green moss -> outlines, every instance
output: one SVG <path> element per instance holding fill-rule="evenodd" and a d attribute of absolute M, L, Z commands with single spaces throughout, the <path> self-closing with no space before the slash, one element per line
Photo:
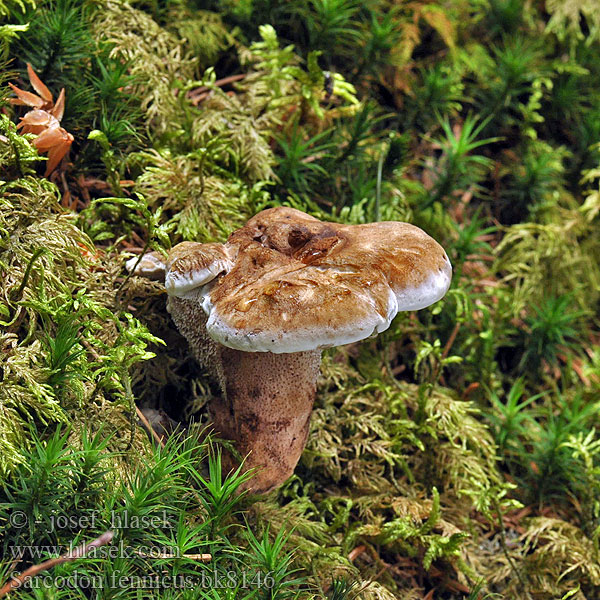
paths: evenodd
<path fill-rule="evenodd" d="M 124 533 L 130 541 L 166 544 L 193 555 L 206 543 L 220 574 L 231 568 L 277 573 L 278 590 L 201 590 L 206 598 L 426 598 L 596 598 L 600 587 L 597 553 L 600 455 L 597 439 L 600 375 L 597 314 L 600 291 L 598 128 L 598 24 L 588 2 L 534 4 L 509 0 L 395 3 L 390 1 L 198 2 L 194 0 L 81 2 L 0 2 L 0 87 L 0 477 L 9 493 L 0 500 L 0 521 L 22 504 L 42 515 L 43 527 L 2 533 L 3 549 L 27 540 L 71 541 L 71 531 L 53 537 L 47 525 L 52 511 L 169 510 L 177 527 Z M 151 248 L 162 252 L 181 240 L 222 241 L 260 209 L 285 203 L 324 219 L 356 224 L 379 220 L 407 220 L 424 228 L 444 245 L 455 267 L 452 289 L 434 308 L 402 316 L 379 338 L 325 353 L 308 444 L 293 478 L 268 497 L 242 499 L 243 518 L 231 493 L 237 479 L 219 479 L 216 448 L 191 436 L 174 438 L 156 451 L 137 422 L 136 407 L 161 409 L 192 433 L 210 422 L 204 405 L 219 390 L 195 362 L 166 312 L 163 286 L 125 274 L 125 259 Z M 75 136 L 68 158 L 49 179 L 40 177 L 45 159 L 15 126 L 27 109 L 9 104 L 8 80 L 29 91 L 24 63 L 31 62 L 56 98 L 64 85 L 67 99 L 62 126 Z M 149 567 L 139 559 L 89 562 L 90 573 L 140 575 Z M 205 568 L 191 560 L 164 559 L 150 567 L 197 576 Z M 162 590 L 151 597 L 192 597 L 191 592 Z M 111 590 L 114 598 L 134 597 L 133 590 Z M 78 597 L 76 592 L 55 589 L 55 598 Z M 56 572 L 71 574 L 81 563 Z M 37 496 L 26 481 L 35 478 Z"/>

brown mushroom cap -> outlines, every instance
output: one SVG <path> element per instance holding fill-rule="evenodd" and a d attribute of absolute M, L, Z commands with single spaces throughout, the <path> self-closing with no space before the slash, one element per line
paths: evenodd
<path fill-rule="evenodd" d="M 445 252 L 438 243 L 420 229 L 407 223 L 385 222 L 352 226 L 323 222 L 292 208 L 278 207 L 258 213 L 241 229 L 232 234 L 226 244 L 181 243 L 171 251 L 167 265 L 166 287 L 170 295 L 189 299 L 196 298 L 208 316 L 206 330 L 212 338 L 227 347 L 250 352 L 289 353 L 323 348 L 354 342 L 385 330 L 399 311 L 424 308 L 442 298 L 450 284 L 452 268 Z"/>
<path fill-rule="evenodd" d="M 140 257 L 135 256 L 126 262 L 126 267 L 128 271 L 152 280 L 160 280 L 164 281 L 166 268 L 166 262 L 163 256 L 157 252 L 149 252 Z"/>
<path fill-rule="evenodd" d="M 231 270 L 233 264 L 228 255 L 226 246 L 218 243 L 210 243 L 182 242 L 174 247 L 169 254 L 166 268 L 167 272 L 165 282 L 167 292 L 178 297 L 185 297 L 186 293 L 210 282 L 221 273 Z"/>

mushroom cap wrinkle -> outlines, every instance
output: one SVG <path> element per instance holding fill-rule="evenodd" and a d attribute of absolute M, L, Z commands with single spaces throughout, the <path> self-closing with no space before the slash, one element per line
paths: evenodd
<path fill-rule="evenodd" d="M 167 262 L 165 284 L 169 295 L 180 298 L 195 299 L 207 315 L 206 330 L 211 338 L 227 347 L 248 352 L 291 353 L 325 348 L 355 342 L 387 329 L 398 312 L 421 309 L 441 299 L 450 285 L 452 269 L 446 254 L 440 245 L 418 227 L 402 222 L 384 222 L 353 226 L 324 222 L 292 208 L 278 207 L 260 212 L 242 228 L 232 234 L 225 244 L 204 244 L 185 242 L 174 247 Z"/>

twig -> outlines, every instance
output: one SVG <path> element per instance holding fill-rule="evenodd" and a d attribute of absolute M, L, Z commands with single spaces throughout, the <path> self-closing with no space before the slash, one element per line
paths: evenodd
<path fill-rule="evenodd" d="M 45 561 L 37 565 L 34 565 L 25 570 L 22 574 L 14 578 L 3 586 L 0 590 L 0 597 L 5 596 L 13 590 L 20 587 L 24 582 L 39 574 L 41 572 L 70 561 L 85 557 L 90 550 L 106 545 L 112 541 L 114 534 L 112 531 L 107 531 L 89 543 L 84 543 L 65 555 Z"/>
<path fill-rule="evenodd" d="M 503 552 L 511 568 L 522 586 L 526 585 L 522 576 L 509 552 L 506 540 L 505 529 L 503 519 L 503 515 L 500 504 L 497 498 L 493 497 L 492 499 L 494 507 L 497 513 L 499 526 L 500 542 Z"/>
<path fill-rule="evenodd" d="M 460 328 L 461 324 L 459 321 L 455 325 L 453 330 L 443 350 L 441 357 L 442 360 L 446 358 L 454 342 Z"/>
<path fill-rule="evenodd" d="M 130 271 L 129 271 L 124 279 L 118 287 L 115 293 L 116 296 L 125 285 L 130 278 L 134 275 L 135 270 L 143 259 L 144 255 L 151 245 L 149 239 L 145 244 L 135 263 Z"/>
<path fill-rule="evenodd" d="M 381 559 L 379 559 L 383 564 L 384 565 L 377 573 L 372 579 L 372 581 L 376 581 L 392 566 L 386 563 Z"/>
<path fill-rule="evenodd" d="M 583 373 L 582 363 L 580 359 L 574 358 L 571 363 L 571 367 L 580 379 L 585 386 L 588 387 L 591 385 L 590 379 Z M 558 358 L 568 365 L 568 357 L 564 354 L 557 354 Z"/>
<path fill-rule="evenodd" d="M 155 440 L 161 447 L 166 446 L 162 439 L 154 429 L 150 423 L 147 418 L 136 404 L 136 411 L 139 419 L 144 427 L 147 431 L 149 433 L 153 436 Z"/>
<path fill-rule="evenodd" d="M 478 382 L 473 382 L 467 386 L 463 392 L 462 397 L 463 401 L 464 399 L 465 401 L 470 394 L 472 392 L 480 387 L 480 383 Z"/>
<path fill-rule="evenodd" d="M 213 87 L 221 87 L 241 80 L 245 78 L 247 74 L 235 74 L 216 81 L 210 86 L 202 86 L 193 90 L 189 91 L 187 96 L 195 106 L 205 98 Z"/>
<path fill-rule="evenodd" d="M 361 545 L 356 547 L 349 553 L 348 558 L 349 561 L 352 562 L 361 554 L 366 550 L 366 546 L 365 545 Z"/>
<path fill-rule="evenodd" d="M 374 219 L 377 223 L 380 219 L 380 204 L 382 181 L 383 164 L 386 156 L 389 151 L 390 147 L 388 145 L 387 152 L 384 153 L 383 150 L 380 155 L 378 160 L 376 182 L 376 193 L 374 215 Z"/>

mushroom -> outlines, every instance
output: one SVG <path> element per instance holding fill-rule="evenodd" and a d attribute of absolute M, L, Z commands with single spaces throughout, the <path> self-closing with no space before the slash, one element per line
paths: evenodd
<path fill-rule="evenodd" d="M 254 493 L 264 493 L 283 483 L 292 473 L 306 444 L 322 349 L 355 342 L 386 330 L 399 311 L 419 310 L 442 298 L 450 285 L 452 269 L 448 257 L 440 245 L 418 227 L 402 222 L 384 222 L 353 226 L 324 222 L 293 208 L 279 207 L 261 211 L 230 236 L 225 244 L 184 242 L 173 247 L 164 265 L 167 308 L 180 332 L 186 337 L 196 358 L 214 374 L 221 386 L 223 398 L 213 400 L 209 407 L 215 430 L 235 443 L 236 450 L 246 458 L 245 467 L 259 469 L 248 485 Z M 155 274 L 160 255 L 139 261 L 134 273 L 144 275 Z M 236 464 L 232 456 L 227 457 L 227 468 Z M 137 258 L 127 264 L 132 269 Z"/>

